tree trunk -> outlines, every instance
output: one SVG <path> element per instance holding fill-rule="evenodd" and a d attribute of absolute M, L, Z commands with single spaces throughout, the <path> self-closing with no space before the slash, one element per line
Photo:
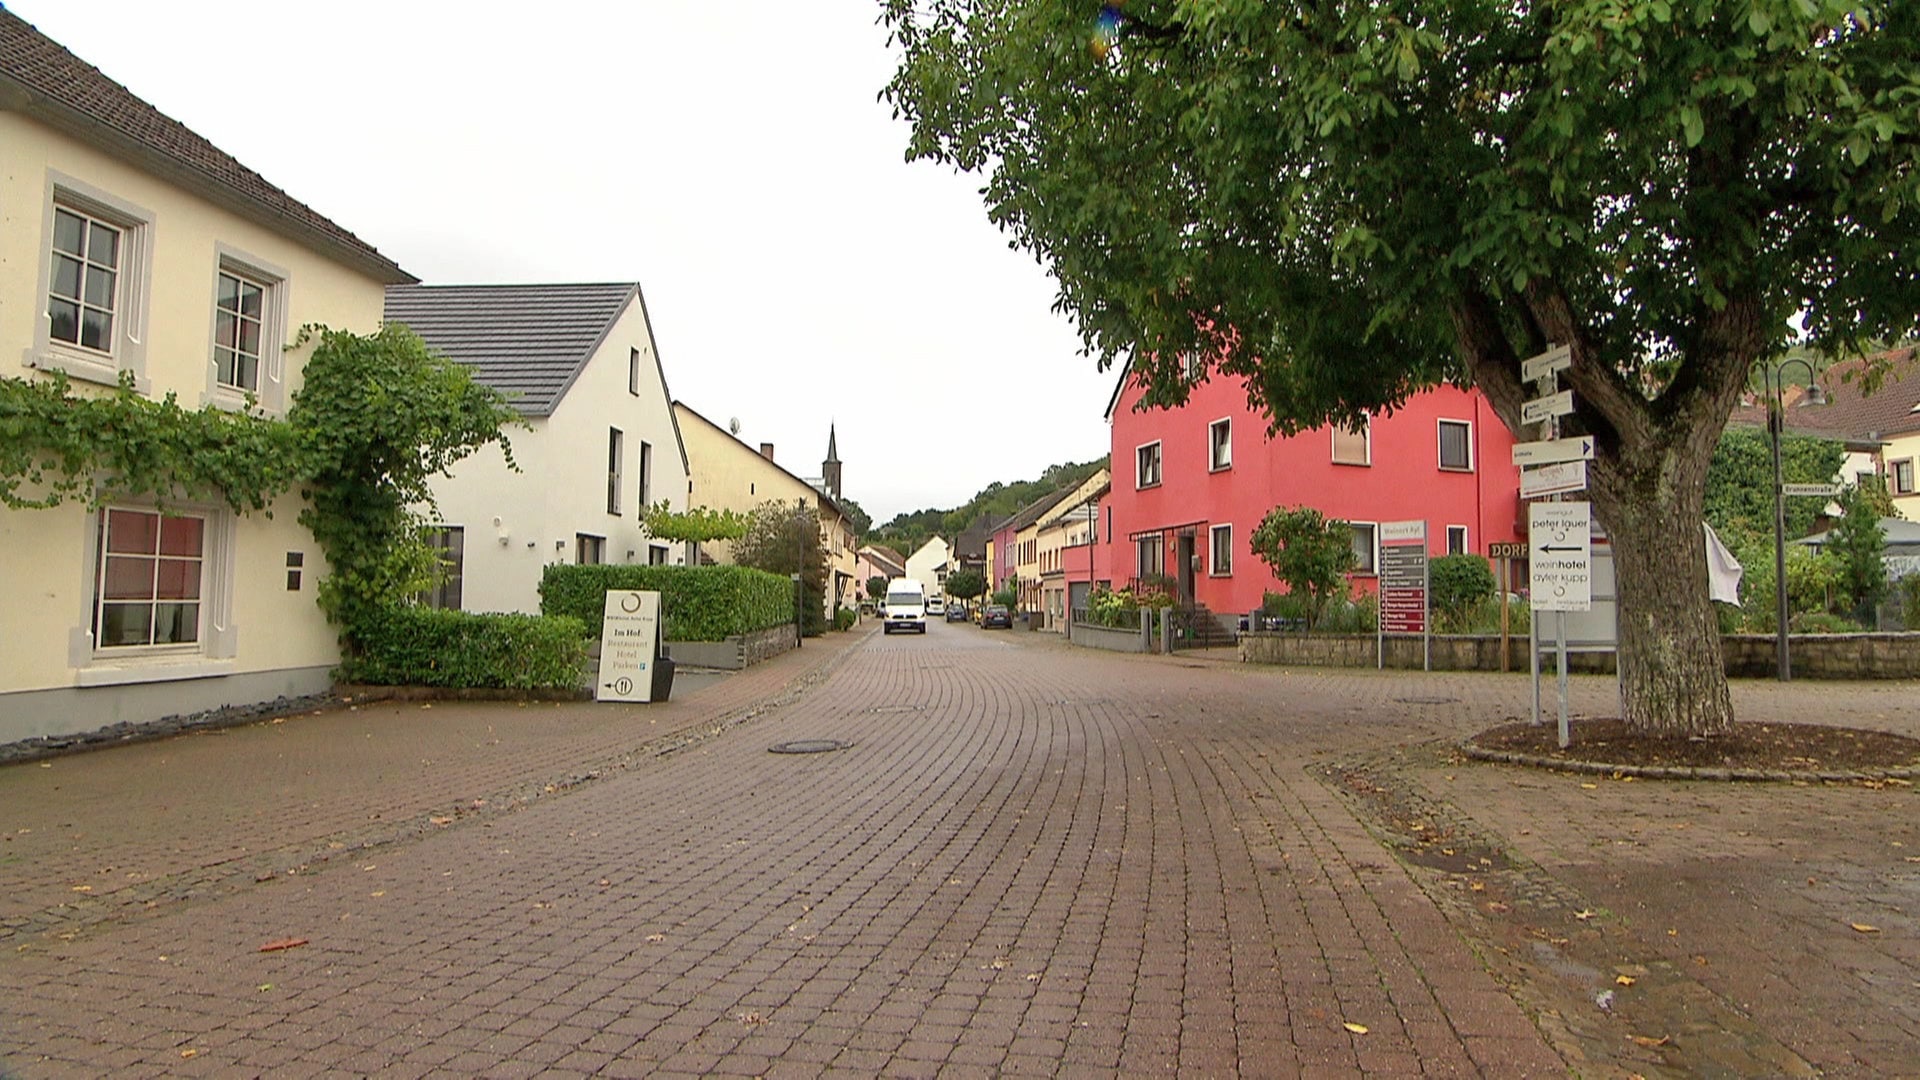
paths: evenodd
<path fill-rule="evenodd" d="M 1710 456 L 1675 448 L 1658 467 L 1634 471 L 1621 462 L 1595 463 L 1592 502 L 1612 544 L 1618 601 L 1618 660 L 1624 717 L 1631 732 L 1649 738 L 1707 737 L 1729 733 L 1733 720 L 1717 616 L 1710 599 L 1702 513 L 1705 471 Z"/>

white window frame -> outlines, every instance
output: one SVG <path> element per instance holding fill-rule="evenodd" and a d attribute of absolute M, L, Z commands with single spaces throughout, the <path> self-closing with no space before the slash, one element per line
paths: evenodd
<path fill-rule="evenodd" d="M 1898 496 L 1910 495 L 1916 493 L 1915 472 L 1915 458 L 1896 459 L 1888 462 L 1888 487 L 1891 494 Z M 1905 470 L 1905 480 L 1903 484 L 1901 474 L 1903 465 Z"/>
<path fill-rule="evenodd" d="M 1347 522 L 1351 530 L 1365 529 L 1369 531 L 1372 549 L 1366 565 L 1355 568 L 1351 573 L 1355 576 L 1373 577 L 1378 575 L 1380 548 L 1378 522 L 1351 520 Z"/>
<path fill-rule="evenodd" d="M 1209 577 L 1228 577 L 1232 576 L 1233 552 L 1232 524 L 1212 525 L 1209 530 Z M 1222 550 L 1221 540 L 1224 535 L 1225 541 L 1225 550 L 1227 558 L 1223 567 L 1220 558 Z"/>
<path fill-rule="evenodd" d="M 288 321 L 288 270 L 224 244 L 217 244 L 215 267 L 208 304 L 208 365 L 201 403 L 229 409 L 245 409 L 250 393 L 257 409 L 269 415 L 282 415 L 286 408 L 285 358 Z M 223 274 L 247 280 L 263 289 L 258 386 L 251 391 L 219 382 L 217 342 L 219 279 Z"/>
<path fill-rule="evenodd" d="M 1468 527 L 1464 525 L 1446 525 L 1447 554 L 1468 554 L 1472 551 L 1469 541 L 1469 534 Z M 1456 535 L 1460 539 L 1455 544 Z"/>
<path fill-rule="evenodd" d="M 1371 467 L 1371 417 L 1367 416 L 1364 420 L 1362 430 L 1356 433 L 1336 423 L 1329 426 L 1330 436 L 1330 460 L 1332 464 L 1356 467 Z M 1358 434 L 1362 441 L 1362 461 L 1343 461 L 1338 455 L 1338 439 L 1343 432 L 1347 434 Z"/>
<path fill-rule="evenodd" d="M 1208 450 L 1209 472 L 1225 471 L 1233 466 L 1232 438 L 1232 421 L 1230 416 L 1213 421 L 1208 427 Z M 1224 432 L 1225 436 L 1224 440 L 1219 440 L 1215 432 Z"/>
<path fill-rule="evenodd" d="M 152 646 L 98 646 L 93 628 L 103 567 L 101 542 L 103 516 L 111 510 L 157 513 L 161 510 L 152 500 L 110 500 L 86 516 L 77 621 L 68 634 L 68 664 L 76 670 L 75 683 L 81 687 L 116 685 L 225 675 L 234 673 L 239 634 L 233 622 L 237 521 L 225 504 L 193 500 L 170 500 L 165 509 L 170 516 L 191 516 L 203 519 L 199 628 L 197 642 Z"/>
<path fill-rule="evenodd" d="M 115 386 L 123 371 L 130 374 L 135 390 L 146 394 L 151 387 L 146 368 L 146 346 L 151 284 L 153 212 L 67 175 L 49 169 L 43 205 L 43 224 L 38 254 L 39 267 L 35 307 L 35 337 L 24 358 L 28 368 L 60 371 L 75 379 Z M 119 266 L 116 271 L 115 322 L 109 349 L 105 352 L 53 339 L 48 305 L 51 294 L 55 207 L 107 223 L 121 231 Z"/>
<path fill-rule="evenodd" d="M 1155 440 L 1135 447 L 1135 471 L 1136 491 L 1160 486 L 1163 480 L 1164 468 L 1162 440 Z M 1143 456 L 1147 450 L 1152 450 L 1153 476 L 1151 482 L 1144 481 L 1142 475 Z"/>
<path fill-rule="evenodd" d="M 1473 472 L 1476 464 L 1474 451 L 1473 426 L 1472 421 L 1450 418 L 1439 418 L 1436 422 L 1436 460 L 1441 471 L 1469 473 Z M 1462 465 L 1448 465 L 1444 456 L 1445 444 L 1444 433 L 1449 424 L 1465 430 L 1465 441 L 1466 463 Z"/>
<path fill-rule="evenodd" d="M 608 467 L 606 512 L 613 515 L 622 514 L 622 489 L 624 481 L 624 434 L 621 429 L 609 426 L 608 431 Z"/>

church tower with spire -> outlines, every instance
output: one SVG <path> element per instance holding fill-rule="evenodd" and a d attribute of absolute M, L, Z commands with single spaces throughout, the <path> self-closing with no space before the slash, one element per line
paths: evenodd
<path fill-rule="evenodd" d="M 835 426 L 830 422 L 829 442 L 826 458 L 822 464 L 822 484 L 831 498 L 838 500 L 842 497 L 842 464 L 838 458 Z"/>

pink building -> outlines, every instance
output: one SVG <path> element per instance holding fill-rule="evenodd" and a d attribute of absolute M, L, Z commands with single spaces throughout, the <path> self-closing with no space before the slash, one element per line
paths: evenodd
<path fill-rule="evenodd" d="M 1218 613 L 1249 612 L 1281 586 L 1250 548 L 1251 533 L 1274 507 L 1305 505 L 1352 524 L 1358 568 L 1351 576 L 1356 593 L 1375 591 L 1381 522 L 1425 520 L 1431 554 L 1486 553 L 1488 543 L 1524 540 L 1524 507 L 1518 497 L 1518 469 L 1511 464 L 1512 437 L 1480 393 L 1447 386 L 1418 394 L 1391 415 L 1375 415 L 1359 433 L 1324 427 L 1286 438 L 1268 438 L 1266 421 L 1249 407 L 1243 380 L 1217 375 L 1196 387 L 1180 409 L 1134 411 L 1142 391 L 1124 376 L 1110 405 L 1112 488 L 1102 522 L 1102 538 L 1111 535 L 1109 572 L 1116 588 L 1143 577 L 1162 576 L 1174 580 L 1183 604 L 1195 601 Z"/>

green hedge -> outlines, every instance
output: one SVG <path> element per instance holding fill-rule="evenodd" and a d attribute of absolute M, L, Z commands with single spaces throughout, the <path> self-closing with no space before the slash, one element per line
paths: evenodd
<path fill-rule="evenodd" d="M 456 688 L 579 689 L 587 681 L 587 640 L 584 626 L 574 618 L 492 613 L 476 613 L 392 604 L 364 619 L 356 636 L 360 653 L 341 665 L 340 676 L 344 681 L 380 685 L 414 685 Z"/>
<path fill-rule="evenodd" d="M 566 615 L 580 620 L 595 637 L 602 623 L 606 593 L 610 590 L 658 591 L 662 596 L 662 638 L 675 641 L 720 641 L 730 636 L 792 623 L 794 616 L 794 586 L 789 578 L 740 566 L 570 565 L 547 565 L 539 589 L 543 614 Z"/>

